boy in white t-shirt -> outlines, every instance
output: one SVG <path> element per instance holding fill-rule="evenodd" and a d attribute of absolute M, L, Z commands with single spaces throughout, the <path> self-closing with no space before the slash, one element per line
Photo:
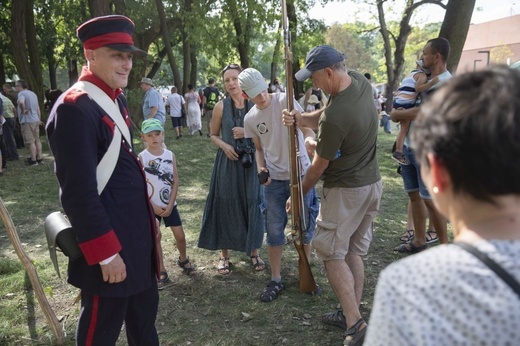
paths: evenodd
<path fill-rule="evenodd" d="M 260 72 L 255 69 L 248 68 L 241 72 L 238 78 L 241 89 L 256 105 L 246 114 L 244 121 L 244 136 L 253 140 L 256 148 L 255 157 L 260 180 L 263 192 L 263 203 L 265 207 L 266 227 L 267 234 L 266 239 L 271 269 L 271 280 L 260 296 L 261 302 L 270 302 L 274 300 L 284 287 L 281 281 L 281 265 L 282 247 L 286 242 L 284 232 L 287 221 L 286 202 L 290 195 L 290 170 L 288 129 L 283 122 L 282 112 L 286 107 L 286 93 L 268 93 L 268 86 Z M 315 230 L 316 218 L 319 207 L 314 188 L 304 198 L 305 208 L 306 228 L 302 240 L 307 257 L 310 263 L 310 244 Z M 303 128 L 298 130 L 298 137 L 300 150 L 300 162 L 303 175 L 311 163 L 305 147 L 305 141 L 314 141 L 314 133 L 311 129 Z M 267 181 L 260 179 L 262 174 L 269 173 Z M 294 101 L 295 108 L 303 112 L 298 103 Z"/>
<path fill-rule="evenodd" d="M 161 240 L 160 221 L 164 219 L 165 226 L 171 227 L 179 252 L 179 256 L 177 263 L 183 270 L 185 274 L 190 274 L 195 270 L 186 254 L 186 244 L 185 235 L 179 213 L 178 213 L 176 200 L 178 189 L 178 174 L 175 156 L 172 151 L 163 148 L 164 130 L 161 122 L 154 118 L 150 118 L 143 121 L 141 128 L 142 134 L 142 138 L 147 144 L 147 149 L 143 150 L 138 156 L 140 161 L 144 167 L 148 189 L 148 193 L 157 221 L 157 251 L 159 255 L 160 277 L 158 284 L 159 288 L 163 288 L 170 283 L 164 264 Z"/>

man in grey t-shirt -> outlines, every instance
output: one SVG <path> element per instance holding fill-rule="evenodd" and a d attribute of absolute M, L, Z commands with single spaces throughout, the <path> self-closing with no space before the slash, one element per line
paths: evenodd
<path fill-rule="evenodd" d="M 18 98 L 17 102 L 18 106 L 18 113 L 25 145 L 29 147 L 30 156 L 27 160 L 27 164 L 31 166 L 43 164 L 42 155 L 42 147 L 39 135 L 39 126 L 44 124 L 41 121 L 41 114 L 37 95 L 29 89 L 26 81 L 20 79 L 16 82 L 15 86 L 18 92 Z"/>
<path fill-rule="evenodd" d="M 163 125 L 165 122 L 165 105 L 163 100 L 161 96 L 157 90 L 153 87 L 153 83 L 152 79 L 144 77 L 140 82 L 141 89 L 145 92 L 142 109 L 144 117 L 144 120 L 151 118 L 155 118 L 159 120 Z"/>

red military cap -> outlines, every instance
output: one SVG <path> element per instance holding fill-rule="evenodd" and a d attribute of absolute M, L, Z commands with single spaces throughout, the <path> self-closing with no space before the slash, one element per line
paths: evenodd
<path fill-rule="evenodd" d="M 147 53 L 134 46 L 132 35 L 133 35 L 135 27 L 134 23 L 127 17 L 119 15 L 110 15 L 106 16 L 96 17 L 80 25 L 77 29 L 77 36 L 84 45 L 84 49 L 90 49 L 94 50 L 101 47 L 108 47 L 120 51 L 146 55 Z"/>

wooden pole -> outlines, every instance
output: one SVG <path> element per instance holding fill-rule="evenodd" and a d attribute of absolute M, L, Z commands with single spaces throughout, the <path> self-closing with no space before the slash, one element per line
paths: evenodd
<path fill-rule="evenodd" d="M 3 203 L 2 199 L 0 197 L 0 217 L 6 228 L 9 237 L 17 254 L 25 269 L 28 275 L 39 303 L 50 327 L 56 339 L 56 345 L 63 345 L 65 341 L 63 330 L 46 297 L 34 265 L 24 250 L 12 220 L 8 212 Z"/>

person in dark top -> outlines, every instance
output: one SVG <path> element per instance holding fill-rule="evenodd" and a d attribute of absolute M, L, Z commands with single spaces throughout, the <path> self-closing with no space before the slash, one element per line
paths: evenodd
<path fill-rule="evenodd" d="M 51 149 L 54 156 L 62 206 L 71 223 L 83 255 L 78 259 L 69 261 L 68 282 L 81 289 L 81 309 L 76 334 L 76 344 L 81 345 L 115 345 L 124 322 L 128 345 L 159 345 L 155 322 L 158 305 L 157 275 L 158 271 L 157 256 L 154 239 L 156 234 L 154 214 L 148 199 L 145 175 L 131 144 L 122 139 L 115 168 L 103 191 L 99 195 L 96 168 L 106 152 L 118 128 L 112 119 L 86 91 L 77 84 L 65 92 L 59 99 L 51 112 L 46 128 Z M 87 63 L 79 79 L 83 83 L 91 83 L 117 105 L 127 126 L 131 129 L 127 103 L 121 89 L 127 85 L 133 54 L 147 54 L 133 46 L 134 23 L 126 17 L 117 15 L 92 18 L 77 29 L 77 35 L 84 45 L 84 53 Z"/>

